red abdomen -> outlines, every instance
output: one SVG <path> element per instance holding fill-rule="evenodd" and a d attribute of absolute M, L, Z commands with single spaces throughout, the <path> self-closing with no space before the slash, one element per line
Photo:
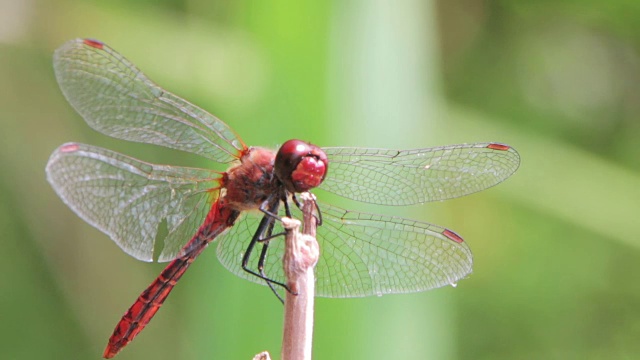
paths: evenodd
<path fill-rule="evenodd" d="M 222 205 L 223 200 L 218 200 L 213 205 L 205 221 L 196 234 L 183 248 L 184 255 L 172 261 L 140 296 L 128 310 L 117 325 L 103 354 L 104 358 L 112 358 L 138 334 L 144 328 L 159 309 L 175 285 L 193 261 L 206 247 L 215 238 L 233 224 L 239 214 L 239 212 Z"/>

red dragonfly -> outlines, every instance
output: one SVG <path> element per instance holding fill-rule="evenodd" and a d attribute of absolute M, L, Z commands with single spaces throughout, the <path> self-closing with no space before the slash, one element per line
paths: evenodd
<path fill-rule="evenodd" d="M 407 205 L 454 198 L 492 187 L 512 175 L 519 166 L 519 154 L 510 146 L 497 143 L 478 143 L 408 150 L 338 147 L 322 148 L 297 140 L 288 141 L 276 151 L 258 147 L 248 147 L 229 126 L 211 114 L 156 85 L 131 63 L 104 43 L 87 38 L 67 42 L 54 53 L 54 67 L 57 80 L 66 98 L 93 129 L 116 138 L 163 146 L 200 155 L 214 162 L 229 165 L 227 172 L 195 168 L 152 164 L 103 148 L 77 143 L 65 143 L 52 154 L 46 168 L 47 179 L 61 199 L 80 217 L 106 234 L 128 254 L 142 261 L 166 261 L 171 261 L 154 282 L 142 293 L 117 324 L 104 353 L 105 358 L 112 358 L 146 326 L 194 259 L 214 240 L 218 242 L 217 253 L 221 263 L 236 275 L 272 287 L 285 281 L 282 267 L 283 243 L 271 235 L 281 233 L 282 227 L 272 214 L 301 216 L 297 206 L 289 206 L 296 194 L 316 187 L 353 200 L 382 205 Z M 439 226 L 403 218 L 354 212 L 319 202 L 318 206 L 323 222 L 317 231 L 321 254 L 316 270 L 318 297 L 353 297 L 422 291 L 456 283 L 472 271 L 472 254 L 463 239 L 453 231 Z M 160 237 L 157 229 L 165 225 L 168 232 Z"/>

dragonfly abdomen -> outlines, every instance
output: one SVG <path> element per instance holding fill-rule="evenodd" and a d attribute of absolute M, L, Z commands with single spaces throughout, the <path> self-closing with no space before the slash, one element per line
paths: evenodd
<path fill-rule="evenodd" d="M 117 325 L 103 354 L 104 358 L 111 358 L 138 335 L 144 328 L 159 309 L 178 281 L 198 255 L 204 250 L 209 243 L 233 224 L 240 213 L 221 204 L 225 202 L 221 199 L 214 203 L 205 221 L 196 234 L 183 248 L 184 255 L 172 261 L 148 287 L 143 291 L 135 302 L 128 310 Z"/>

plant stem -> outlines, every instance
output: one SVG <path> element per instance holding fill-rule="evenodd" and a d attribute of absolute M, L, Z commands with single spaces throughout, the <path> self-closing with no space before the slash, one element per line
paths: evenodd
<path fill-rule="evenodd" d="M 283 217 L 283 225 L 286 231 L 285 240 L 285 254 L 283 260 L 284 270 L 289 289 L 286 293 L 285 302 L 284 324 L 282 350 L 282 360 L 310 360 L 312 352 L 313 316 L 314 311 L 315 282 L 314 268 L 319 257 L 319 247 L 315 237 L 317 221 L 314 212 L 316 208 L 315 197 L 309 193 L 302 193 L 301 197 L 303 204 L 302 208 L 304 225 L 303 232 L 299 233 L 300 221 Z"/>

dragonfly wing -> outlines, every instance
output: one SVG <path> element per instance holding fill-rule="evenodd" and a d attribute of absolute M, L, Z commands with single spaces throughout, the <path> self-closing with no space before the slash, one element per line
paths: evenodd
<path fill-rule="evenodd" d="M 94 40 L 77 39 L 68 42 L 55 51 L 54 58 L 54 68 L 57 80 L 66 98 L 92 128 L 107 135 L 126 140 L 159 145 L 200 155 L 221 163 L 227 163 L 237 159 L 238 153 L 247 149 L 242 141 L 228 125 L 206 111 L 167 91 L 156 85 L 131 63 L 107 45 Z"/>
<path fill-rule="evenodd" d="M 321 254 L 316 270 L 318 296 L 335 297 L 354 297 L 423 291 L 449 285 L 453 285 L 472 271 L 472 255 L 468 246 L 461 238 L 451 231 L 435 225 L 403 218 L 349 211 L 325 204 L 320 204 L 324 223 L 317 230 Z"/>
<path fill-rule="evenodd" d="M 518 153 L 512 148 L 506 145 L 493 143 L 478 143 L 409 150 L 391 150 L 364 148 L 323 148 L 329 159 L 329 173 L 320 188 L 344 197 L 359 201 L 384 205 L 407 205 L 448 199 L 467 195 L 494 186 L 509 177 L 517 170 L 520 160 Z"/>
<path fill-rule="evenodd" d="M 242 278 L 255 282 L 259 284 L 266 285 L 265 281 L 243 270 L 241 265 L 244 254 L 252 238 L 258 227 L 262 214 L 249 212 L 240 219 L 224 234 L 219 237 L 219 241 L 217 249 L 217 255 L 221 263 L 232 273 Z M 271 279 L 281 282 L 285 281 L 282 263 L 282 257 L 284 253 L 284 237 L 270 240 L 265 266 L 265 275 Z M 252 252 L 249 260 L 248 265 L 252 270 L 256 271 L 262 246 L 259 243 Z M 273 234 L 278 234 L 284 231 L 279 221 L 275 223 Z M 280 216 L 285 216 L 281 212 Z"/>
<path fill-rule="evenodd" d="M 422 291 L 454 284 L 472 271 L 472 253 L 462 239 L 450 230 L 434 225 L 402 218 L 347 211 L 330 205 L 320 204 L 324 223 L 317 230 L 317 237 L 320 247 L 320 258 L 316 267 L 316 295 L 327 297 L 353 297 Z M 241 270 L 241 259 L 259 221 L 259 217 L 250 217 L 237 224 L 222 239 L 218 246 L 218 257 L 225 267 L 238 276 L 264 285 L 265 281 Z M 270 241 L 268 254 L 265 264 L 265 273 L 269 278 L 285 283 L 282 265 L 284 250 L 284 238 L 276 238 Z M 253 252 L 248 265 L 256 269 L 260 250 L 258 246 Z M 282 232 L 279 221 L 274 228 L 274 233 Z M 294 217 L 301 219 L 301 213 L 295 208 Z"/>
<path fill-rule="evenodd" d="M 181 248 L 193 235 L 204 220 L 212 203 L 218 195 L 217 191 L 219 174 L 208 170 L 150 164 L 103 148 L 75 143 L 69 143 L 61 146 L 52 154 L 46 168 L 47 179 L 60 197 L 73 211 L 90 224 L 105 233 L 127 253 L 139 260 L 152 261 L 159 226 L 165 220 L 168 232 L 164 239 L 159 239 L 164 245 L 159 261 L 168 261 L 178 256 Z"/>

